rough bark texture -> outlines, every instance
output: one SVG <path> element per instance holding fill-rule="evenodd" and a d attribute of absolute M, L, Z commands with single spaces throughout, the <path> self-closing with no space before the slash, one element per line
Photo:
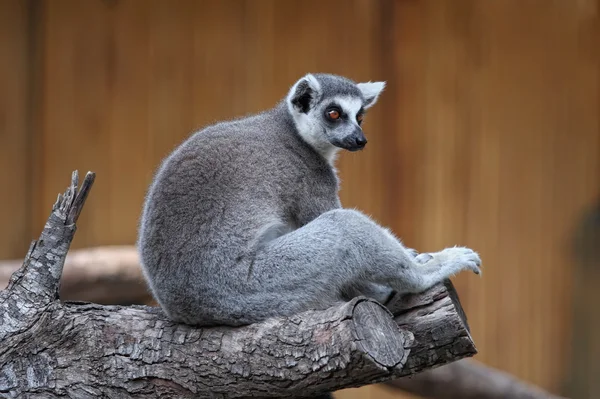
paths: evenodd
<path fill-rule="evenodd" d="M 64 266 L 60 290 L 60 297 L 65 300 L 76 300 L 110 304 L 118 304 L 145 303 L 150 297 L 143 281 L 137 252 L 134 246 L 108 246 L 69 251 Z M 521 381 L 506 373 L 489 367 L 470 359 L 465 359 L 434 369 L 419 373 L 410 378 L 400 378 L 386 382 L 390 388 L 408 392 L 427 398 L 456 399 L 465 398 L 496 399 L 508 397 L 518 399 L 526 399 L 559 398 Z M 7 285 L 10 276 L 23 264 L 23 260 L 0 261 L 0 287 Z M 387 306 L 398 314 L 407 313 L 406 307 L 412 308 L 415 313 L 419 307 L 414 301 L 415 297 L 394 298 Z M 457 298 L 449 304 L 451 298 L 444 298 L 437 288 L 421 298 L 426 303 L 433 303 L 433 293 L 437 291 L 438 304 L 436 312 L 444 311 L 444 302 L 447 306 L 458 302 Z M 416 363 L 412 358 L 419 358 L 414 349 L 409 357 L 412 365 Z M 417 339 L 422 339 L 423 332 L 413 331 Z M 449 290 L 448 295 L 455 295 L 454 290 Z"/>
<path fill-rule="evenodd" d="M 118 301 L 136 301 L 147 297 L 147 293 L 139 288 L 141 276 L 138 257 L 135 248 L 130 246 L 121 247 L 102 247 L 78 250 L 69 252 L 65 264 L 61 287 L 61 297 L 89 301 L 114 303 Z M 409 392 L 423 397 L 448 399 L 471 398 L 492 399 L 509 397 L 519 399 L 559 398 L 521 381 L 499 370 L 494 369 L 472 360 L 465 359 L 431 370 L 424 371 L 412 377 L 392 380 L 385 383 L 391 388 Z M 22 261 L 14 261 L 0 262 L 0 275 L 3 271 L 7 277 L 18 269 Z M 405 304 L 414 299 L 410 297 L 397 298 L 387 305 L 398 313 L 403 312 L 401 299 Z M 417 310 L 416 302 L 409 305 Z M 110 290 L 115 286 L 123 289 L 118 289 Z M 431 302 L 431 296 L 425 302 Z M 0 281 L 0 286 L 7 284 Z M 430 292 L 440 292 L 436 289 Z"/>
<path fill-rule="evenodd" d="M 394 314 L 397 325 L 412 332 L 417 344 L 411 350 L 411 354 L 402 372 L 403 376 L 415 374 L 431 367 L 432 359 L 439 365 L 454 361 L 459 353 L 469 352 L 473 355 L 477 352 L 473 350 L 473 341 L 470 335 L 467 320 L 459 301 L 458 296 L 451 282 L 447 280 L 446 284 L 440 284 L 421 294 L 400 296 L 392 298 L 386 306 Z M 431 352 L 429 348 L 436 348 L 436 352 Z"/>
<path fill-rule="evenodd" d="M 439 285 L 430 292 L 408 298 L 408 302 L 396 301 L 398 313 L 395 319 L 387 308 L 369 299 L 357 298 L 350 302 L 324 311 L 310 311 L 287 318 L 275 318 L 240 328 L 223 327 L 200 329 L 170 322 L 158 308 L 105 306 L 83 303 L 61 303 L 58 299 L 59 284 L 66 255 L 75 230 L 75 224 L 93 180 L 93 174 L 88 174 L 80 190 L 75 173 L 71 187 L 58 200 L 39 240 L 34 242 L 21 268 L 11 278 L 7 290 L 0 292 L 0 393 L 4 397 L 23 397 L 42 398 L 64 396 L 79 398 L 112 397 L 118 398 L 199 397 L 288 397 L 311 396 L 325 392 L 387 380 L 446 363 L 475 353 L 458 300 L 448 288 L 452 285 Z"/>
<path fill-rule="evenodd" d="M 138 254 L 134 246 L 102 246 L 104 247 L 89 248 L 70 251 L 66 257 L 60 287 L 60 298 L 64 301 L 86 301 L 104 304 L 146 304 L 150 301 L 151 297 L 143 280 Z M 0 261 L 0 287 L 5 287 L 13 273 L 20 268 L 23 263 L 23 259 Z"/>
<path fill-rule="evenodd" d="M 86 199 L 95 177 L 94 173 L 88 173 L 79 191 L 78 187 L 78 174 L 74 171 L 71 185 L 63 195 L 59 195 L 53 207 L 52 212 L 38 240 L 33 242 L 26 256 L 22 267 L 13 274 L 5 291 L 0 292 L 0 339 L 7 338 L 29 327 L 28 322 L 31 318 L 38 318 L 39 310 L 51 304 L 57 300 L 60 280 L 65 259 L 76 229 L 75 225 Z M 2 349 L 7 348 L 3 341 Z"/>
<path fill-rule="evenodd" d="M 400 371 L 407 357 L 412 339 L 411 333 L 400 331 L 385 308 L 373 301 L 357 299 L 341 307 L 321 312 L 307 312 L 290 319 L 274 319 L 242 328 L 220 328 L 200 329 L 168 322 L 157 308 L 103 306 L 88 304 L 53 304 L 46 308 L 42 317 L 26 330 L 7 341 L 0 359 L 0 392 L 16 398 L 25 393 L 66 395 L 70 397 L 162 397 L 166 398 L 227 397 L 279 397 L 326 392 L 341 387 L 358 386 L 389 377 L 392 373 Z"/>

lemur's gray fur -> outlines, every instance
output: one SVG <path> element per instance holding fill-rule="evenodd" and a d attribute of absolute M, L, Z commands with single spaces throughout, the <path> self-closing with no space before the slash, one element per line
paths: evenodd
<path fill-rule="evenodd" d="M 393 290 L 402 293 L 420 292 L 462 270 L 479 273 L 480 257 L 470 249 L 456 247 L 429 254 L 420 254 L 405 248 L 393 234 L 358 211 L 342 208 L 338 196 L 338 181 L 333 164 L 336 152 L 341 148 L 353 151 L 364 147 L 366 140 L 359 122 L 364 111 L 375 103 L 384 86 L 383 82 L 356 83 L 340 76 L 324 74 L 308 74 L 295 83 L 286 98 L 273 108 L 259 114 L 210 126 L 194 134 L 163 161 L 148 192 L 141 221 L 138 244 L 145 276 L 156 299 L 172 320 L 196 325 L 239 325 L 253 323 L 272 316 L 290 315 L 309 309 L 323 309 L 362 293 L 384 302 Z"/>

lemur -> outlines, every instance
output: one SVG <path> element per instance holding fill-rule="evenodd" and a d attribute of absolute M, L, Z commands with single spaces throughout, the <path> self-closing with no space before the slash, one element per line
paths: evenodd
<path fill-rule="evenodd" d="M 328 74 L 308 74 L 294 83 L 287 95 L 273 108 L 257 114 L 208 126 L 189 137 L 161 163 L 147 194 L 140 224 L 138 243 L 144 275 L 155 298 L 170 319 L 197 326 L 250 324 L 275 316 L 287 316 L 310 309 L 324 309 L 362 294 L 384 303 L 394 291 L 401 294 L 421 292 L 463 270 L 479 274 L 481 262 L 477 253 L 465 247 L 451 247 L 438 252 L 418 254 L 405 246 L 391 232 L 357 210 L 343 209 L 338 196 L 339 183 L 334 165 L 336 154 L 342 149 L 353 151 L 362 150 L 367 143 L 362 127 L 365 111 L 374 105 L 385 86 L 384 82 L 357 83 L 344 77 Z"/>

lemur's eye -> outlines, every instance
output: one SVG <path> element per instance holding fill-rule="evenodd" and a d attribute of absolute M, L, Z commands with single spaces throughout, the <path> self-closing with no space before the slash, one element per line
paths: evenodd
<path fill-rule="evenodd" d="M 356 118 L 357 121 L 359 125 L 361 125 L 363 120 L 363 116 L 362 114 L 358 114 Z"/>
<path fill-rule="evenodd" d="M 327 111 L 327 115 L 329 119 L 334 120 L 338 120 L 340 117 L 341 116 L 339 111 L 336 109 L 331 109 Z"/>

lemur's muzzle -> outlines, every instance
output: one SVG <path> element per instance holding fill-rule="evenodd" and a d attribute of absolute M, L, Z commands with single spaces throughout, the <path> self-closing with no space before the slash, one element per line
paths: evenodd
<path fill-rule="evenodd" d="M 361 150 L 367 145 L 367 140 L 361 128 L 357 128 L 352 134 L 348 136 L 343 140 L 344 148 L 350 151 L 356 151 Z"/>

